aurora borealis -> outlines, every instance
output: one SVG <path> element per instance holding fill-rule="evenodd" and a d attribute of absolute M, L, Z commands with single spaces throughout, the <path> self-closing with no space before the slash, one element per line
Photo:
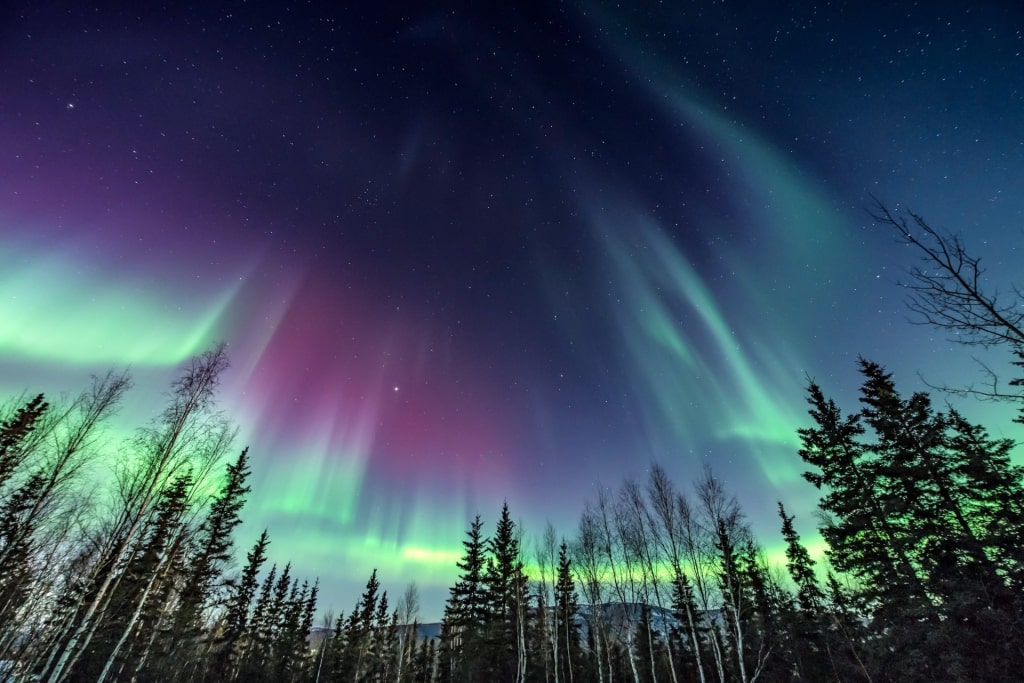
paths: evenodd
<path fill-rule="evenodd" d="M 414 578 L 423 593 L 425 618 L 438 618 L 468 521 L 480 512 L 490 528 L 504 499 L 530 535 L 549 520 L 570 536 L 586 497 L 659 461 L 681 485 L 708 463 L 739 497 L 764 543 L 775 543 L 779 497 L 809 533 L 816 493 L 801 480 L 795 430 L 806 423 L 803 386 L 810 376 L 843 402 L 855 398 L 857 354 L 883 362 L 909 391 L 926 379 L 957 384 L 973 378 L 972 355 L 933 330 L 908 324 L 898 279 L 913 257 L 867 215 L 873 198 L 922 213 L 937 227 L 960 231 L 998 283 L 1017 276 L 1024 201 L 1024 10 L 1011 3 L 750 4 L 696 3 L 550 3 L 457 5 L 237 3 L 156 9 L 13 2 L 0 17 L 0 383 L 3 393 L 75 391 L 109 367 L 131 367 L 137 385 L 120 419 L 128 430 L 155 413 L 179 362 L 223 339 L 233 360 L 219 396 L 253 457 L 253 487 L 240 546 L 269 528 L 273 557 L 322 580 L 322 604 L 347 611 L 373 566 L 393 594 Z M 1008 423 L 998 408 L 970 407 L 997 435 Z"/>

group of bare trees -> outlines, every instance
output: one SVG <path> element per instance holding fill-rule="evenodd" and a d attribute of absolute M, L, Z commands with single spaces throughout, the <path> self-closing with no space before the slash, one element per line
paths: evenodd
<path fill-rule="evenodd" d="M 228 359 L 222 345 L 191 359 L 170 388 L 167 405 L 155 420 L 113 451 L 105 429 L 132 384 L 126 372 L 95 378 L 90 389 L 75 398 L 49 403 L 42 396 L 12 403 L 0 423 L 0 662 L 0 677 L 16 680 L 70 681 L 225 680 L 235 675 L 234 662 L 225 662 L 225 601 L 233 603 L 243 622 L 248 622 L 254 606 L 229 579 L 234 552 L 233 538 L 247 494 L 248 452 L 224 463 L 232 448 L 235 428 L 216 410 L 215 393 Z M 286 580 L 275 608 L 282 613 L 300 604 L 311 614 L 315 604 L 315 590 Z M 250 643 L 248 623 L 244 623 L 236 639 Z M 305 652 L 305 632 L 296 649 Z"/>
<path fill-rule="evenodd" d="M 593 681 L 613 681 L 623 677 L 635 681 L 758 681 L 773 654 L 785 647 L 772 628 L 773 620 L 784 618 L 787 596 L 781 577 L 770 569 L 738 502 L 708 470 L 689 492 L 678 489 L 662 467 L 654 464 L 644 485 L 628 478 L 615 493 L 603 488 L 585 508 L 573 546 L 574 574 L 589 607 L 585 611 Z"/>
<path fill-rule="evenodd" d="M 467 532 L 459 579 L 452 588 L 443 626 L 433 678 L 421 679 L 441 682 L 484 680 L 526 682 L 622 681 L 707 682 L 786 680 L 794 673 L 811 678 L 825 666 L 835 669 L 847 663 L 841 652 L 827 665 L 825 648 L 798 653 L 797 631 L 808 627 L 780 571 L 770 569 L 736 500 L 708 470 L 689 492 L 678 489 L 663 468 L 654 464 L 644 485 L 629 479 L 614 493 L 604 488 L 583 510 L 576 536 L 559 542 L 550 524 L 535 544 L 533 576 L 525 576 L 526 555 L 505 505 L 493 537 L 485 537 L 478 517 Z M 813 617 L 827 614 L 824 597 Z"/>

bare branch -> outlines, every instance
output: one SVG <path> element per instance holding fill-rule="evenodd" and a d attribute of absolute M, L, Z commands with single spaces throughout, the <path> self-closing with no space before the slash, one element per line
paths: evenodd
<path fill-rule="evenodd" d="M 1011 301 L 1000 300 L 998 290 L 987 291 L 984 282 L 985 271 L 979 258 L 970 254 L 958 235 L 940 232 L 928 224 L 923 217 L 911 211 L 896 215 L 876 199 L 872 217 L 879 223 L 890 227 L 897 232 L 899 242 L 919 251 L 923 265 L 913 267 L 908 271 L 909 279 L 901 285 L 909 290 L 908 307 L 915 315 L 914 323 L 934 326 L 952 333 L 952 340 L 962 344 L 988 346 L 1007 344 L 1015 349 L 1024 346 L 1024 310 L 1019 290 L 1013 286 Z"/>

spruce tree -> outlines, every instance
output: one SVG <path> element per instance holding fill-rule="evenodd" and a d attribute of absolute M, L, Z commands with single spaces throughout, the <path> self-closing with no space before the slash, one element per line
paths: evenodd
<path fill-rule="evenodd" d="M 278 615 L 275 630 L 273 648 L 273 664 L 271 670 L 275 672 L 274 681 L 298 681 L 304 673 L 307 661 L 308 639 L 311 624 L 307 623 L 306 616 L 311 590 L 307 580 L 300 585 L 297 579 L 293 579 L 288 595 L 276 609 Z"/>
<path fill-rule="evenodd" d="M 374 622 L 372 635 L 373 647 L 373 668 L 368 680 L 390 681 L 394 679 L 399 651 L 398 626 L 397 612 L 391 611 L 389 605 L 386 592 L 383 592 L 374 615 Z"/>
<path fill-rule="evenodd" d="M 377 578 L 377 572 L 374 568 L 365 589 L 345 623 L 343 648 L 338 665 L 338 673 L 343 681 L 361 681 L 368 671 L 373 671 L 375 664 L 374 641 L 375 615 L 378 609 L 380 583 Z"/>
<path fill-rule="evenodd" d="M 32 539 L 40 520 L 33 512 L 38 506 L 47 481 L 47 474 L 41 469 L 21 477 L 14 476 L 25 469 L 28 452 L 32 447 L 27 442 L 50 406 L 40 394 L 18 409 L 11 418 L 0 424 L 0 643 L 14 637 L 15 613 L 23 605 L 30 590 L 34 573 L 30 563 L 32 552 Z"/>
<path fill-rule="evenodd" d="M 876 488 L 876 496 L 886 502 L 889 519 L 905 528 L 912 559 L 925 579 L 925 585 L 933 600 L 948 601 L 952 590 L 966 578 L 965 571 L 984 573 L 988 561 L 964 513 L 961 492 L 954 480 L 959 454 L 945 448 L 946 418 L 933 410 L 928 395 L 918 392 L 906 400 L 898 393 L 891 375 L 876 363 L 861 358 L 860 369 L 865 378 L 861 392 L 862 416 L 875 438 L 867 445 L 877 458 L 880 476 Z"/>
<path fill-rule="evenodd" d="M 725 655 L 725 665 L 741 683 L 748 681 L 746 652 L 749 645 L 746 641 L 750 634 L 748 617 L 751 609 L 749 595 L 744 584 L 739 565 L 739 545 L 741 541 L 736 532 L 738 527 L 725 518 L 717 518 L 714 545 L 717 552 L 717 565 L 718 589 L 722 599 L 722 609 L 726 635 L 725 646 L 727 651 Z"/>
<path fill-rule="evenodd" d="M 517 680 L 521 673 L 521 666 L 519 637 L 524 627 L 526 593 L 525 589 L 526 581 L 515 524 L 512 520 L 507 503 L 504 503 L 494 534 L 489 543 L 490 558 L 487 564 L 484 579 L 486 590 L 486 647 L 488 651 L 487 662 L 490 678 L 496 682 L 507 680 Z"/>
<path fill-rule="evenodd" d="M 249 473 L 247 448 L 235 461 L 227 465 L 225 479 L 220 491 L 213 499 L 208 512 L 197 533 L 189 538 L 189 548 L 182 559 L 181 582 L 173 611 L 155 642 L 150 668 L 157 671 L 173 671 L 181 667 L 177 661 L 183 649 L 198 650 L 205 630 L 205 612 L 214 599 L 218 580 L 231 557 L 234 530 L 241 522 L 240 511 L 250 490 L 246 482 Z"/>
<path fill-rule="evenodd" d="M 814 561 L 802 543 L 793 523 L 794 517 L 787 514 L 780 500 L 777 508 L 782 522 L 782 534 L 786 544 L 787 570 L 796 588 L 796 609 L 789 609 L 787 604 L 780 615 L 784 632 L 784 659 L 792 662 L 792 667 L 799 673 L 800 677 L 815 680 L 825 677 L 828 672 L 827 649 L 829 645 L 822 640 L 830 629 L 824 614 L 825 596 L 819 585 Z"/>
<path fill-rule="evenodd" d="M 273 593 L 277 575 L 277 565 L 273 564 L 261 584 L 252 612 L 245 638 L 244 648 L 239 659 L 237 678 L 244 680 L 263 680 L 266 673 L 266 665 L 270 655 L 269 650 L 272 640 L 274 618 L 273 607 Z"/>
<path fill-rule="evenodd" d="M 911 560 L 911 539 L 903 519 L 890 508 L 903 506 L 884 488 L 881 464 L 860 442 L 864 429 L 860 414 L 844 416 L 833 400 L 826 399 L 819 386 L 812 382 L 808 388 L 809 412 L 817 426 L 798 430 L 802 445 L 799 453 L 803 460 L 817 469 L 803 473 L 804 477 L 823 492 L 819 506 L 833 520 L 819 529 L 829 547 L 828 555 L 834 567 L 842 572 L 848 572 L 873 590 L 868 598 L 879 607 L 889 606 L 895 612 L 911 609 L 918 614 L 929 614 L 931 605 L 920 573 Z"/>
<path fill-rule="evenodd" d="M 651 621 L 651 607 L 645 602 L 640 604 L 640 617 L 635 628 L 633 640 L 635 644 L 638 677 L 642 681 L 651 681 L 651 683 L 658 683 L 658 669 L 655 663 L 655 655 L 657 635 L 653 631 Z M 632 606 L 623 606 L 628 609 Z"/>
<path fill-rule="evenodd" d="M 555 589 L 555 628 L 561 651 L 559 678 L 563 683 L 572 683 L 576 680 L 581 680 L 582 658 L 581 639 L 577 619 L 578 607 L 578 596 L 572 576 L 572 568 L 567 545 L 564 541 L 560 544 Z"/>
<path fill-rule="evenodd" d="M 675 661 L 691 661 L 695 679 L 705 681 L 704 664 L 706 657 L 704 652 L 708 631 L 711 627 L 702 619 L 695 600 L 693 587 L 687 576 L 681 570 L 677 564 L 673 569 L 675 575 L 672 585 L 672 615 L 679 626 L 673 626 L 669 634 L 669 647 L 673 648 L 675 653 Z"/>
<path fill-rule="evenodd" d="M 44 394 L 39 394 L 28 402 L 24 407 L 18 409 L 12 417 L 0 424 L 0 492 L 21 463 L 26 451 L 21 446 L 34 429 L 50 406 L 44 399 Z"/>
<path fill-rule="evenodd" d="M 936 412 L 927 394 L 900 395 L 890 374 L 877 364 L 861 358 L 861 410 L 845 419 L 812 383 L 810 394 L 817 427 L 800 431 L 804 444 L 800 456 L 820 470 L 805 476 L 825 491 L 820 507 L 831 516 L 822 530 L 833 565 L 857 579 L 857 598 L 870 616 L 875 646 L 868 667 L 908 680 L 928 680 L 939 677 L 954 681 L 1001 680 L 1012 673 L 1008 658 L 985 655 L 986 642 L 1024 643 L 1019 622 L 1018 560 L 1021 525 L 1021 471 L 1009 463 L 1010 442 L 990 439 L 984 430 L 968 422 L 956 411 Z"/>
<path fill-rule="evenodd" d="M 319 594 L 319 579 L 316 579 L 309 589 L 303 591 L 304 601 L 301 607 L 301 617 L 296 635 L 296 643 L 299 648 L 300 661 L 307 652 L 307 638 L 312 634 Z M 306 670 L 312 670 L 313 662 L 305 658 L 307 661 L 302 662 L 302 666 L 296 668 L 296 674 L 301 674 Z"/>
<path fill-rule="evenodd" d="M 7 496 L 0 504 L 0 588 L 0 624 L 15 624 L 15 614 L 25 603 L 27 596 L 32 589 L 32 583 L 35 573 L 32 563 L 32 540 L 40 520 L 38 516 L 31 514 L 38 501 L 46 482 L 46 476 L 40 472 L 36 472 Z M 0 626 L 0 642 L 4 641 L 8 635 L 4 626 Z"/>
<path fill-rule="evenodd" d="M 805 547 L 801 544 L 799 535 L 793 525 L 794 516 L 787 516 L 783 503 L 778 501 L 778 510 L 782 523 L 782 534 L 786 544 L 787 569 L 797 589 L 797 601 L 802 612 L 812 619 L 818 618 L 821 614 L 824 596 L 818 584 L 814 563 Z"/>
<path fill-rule="evenodd" d="M 433 683 L 434 679 L 434 673 L 436 662 L 436 653 L 434 640 L 429 638 L 421 638 L 410 670 L 409 683 Z"/>
<path fill-rule="evenodd" d="M 970 423 L 956 410 L 950 409 L 947 418 L 949 429 L 948 448 L 957 455 L 954 476 L 961 482 L 959 494 L 962 511 L 975 536 L 974 540 L 981 546 L 985 557 L 991 559 L 999 576 L 1003 576 L 1014 595 L 1024 593 L 1024 547 L 1018 540 L 1024 536 L 1024 498 L 1021 494 L 1024 481 L 1024 467 L 1012 464 L 1011 453 L 1016 443 L 1009 439 L 992 439 L 984 427 Z M 996 586 L 990 586 L 989 590 L 1001 593 Z"/>
<path fill-rule="evenodd" d="M 439 669 L 442 681 L 462 682 L 478 680 L 485 665 L 483 650 L 485 643 L 485 628 L 489 619 L 491 602 L 484 583 L 486 564 L 486 540 L 482 534 L 483 522 L 478 514 L 471 525 L 463 542 L 464 554 L 457 566 L 461 573 L 455 584 L 450 590 L 450 596 L 446 605 L 439 651 Z"/>
<path fill-rule="evenodd" d="M 318 675 L 316 676 L 316 680 L 339 680 L 341 676 L 341 665 L 347 639 L 346 625 L 347 621 L 343 612 L 335 618 L 334 627 L 330 636 L 323 645 L 324 649 Z"/>
<path fill-rule="evenodd" d="M 237 672 L 246 635 L 250 628 L 250 614 L 259 584 L 258 575 L 267 558 L 266 551 L 269 544 L 268 532 L 264 530 L 252 549 L 247 554 L 247 561 L 238 580 L 229 584 L 226 610 L 223 620 L 223 632 L 215 642 L 212 670 L 214 679 L 233 680 Z"/>

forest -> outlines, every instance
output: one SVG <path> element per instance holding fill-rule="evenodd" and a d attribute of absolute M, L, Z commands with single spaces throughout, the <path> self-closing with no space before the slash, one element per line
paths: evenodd
<path fill-rule="evenodd" d="M 217 386 L 229 360 L 221 344 L 187 362 L 169 389 L 163 412 L 121 446 L 107 487 L 98 492 L 90 483 L 100 434 L 132 386 L 126 371 L 98 377 L 76 398 L 52 400 L 42 395 L 13 396 L 0 413 L 0 681 L 172 681 L 575 682 L 980 681 L 1017 681 L 1024 654 L 1024 469 L 1015 462 L 1013 441 L 995 437 L 932 392 L 903 393 L 881 363 L 861 358 L 859 406 L 840 406 L 812 379 L 806 384 L 809 424 L 797 430 L 805 479 L 820 492 L 818 529 L 828 550 L 813 560 L 783 502 L 778 502 L 778 529 L 785 546 L 785 564 L 770 563 L 739 502 L 710 469 L 679 484 L 658 464 L 587 501 L 573 535 L 561 539 L 551 526 L 529 540 L 506 504 L 490 529 L 478 515 L 466 531 L 439 633 L 419 627 L 415 584 L 390 599 L 374 572 L 356 603 L 318 630 L 318 583 L 300 576 L 292 565 L 271 562 L 266 531 L 250 549 L 235 547 L 249 489 L 249 452 L 233 450 L 234 428 L 217 409 Z M 1007 351 L 1010 374 L 1024 366 L 1023 300 L 1000 300 L 984 288 L 983 270 L 956 236 L 938 233 L 916 214 L 895 215 L 880 207 L 876 217 L 923 259 L 904 282 L 917 321 L 953 333 L 963 342 Z M 991 385 L 950 390 L 986 399 L 1021 402 L 1019 377 L 1003 384 L 990 369 Z"/>

